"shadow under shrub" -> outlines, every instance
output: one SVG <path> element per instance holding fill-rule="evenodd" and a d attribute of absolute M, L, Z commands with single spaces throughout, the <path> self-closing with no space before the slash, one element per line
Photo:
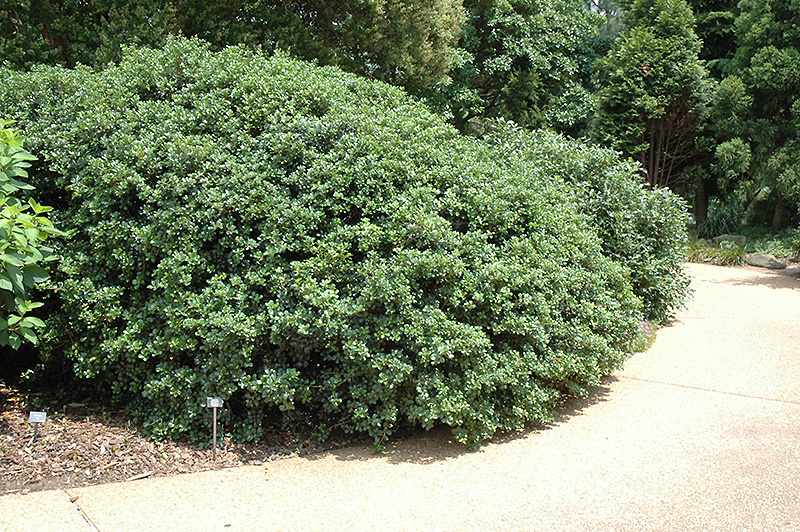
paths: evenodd
<path fill-rule="evenodd" d="M 64 196 L 59 225 L 75 234 L 63 251 L 58 280 L 60 302 L 42 357 L 73 360 L 77 377 L 99 380 L 157 436 L 206 438 L 209 414 L 203 399 L 213 394 L 225 398 L 231 430 L 240 438 L 259 439 L 268 421 L 288 411 L 305 412 L 328 424 L 368 434 L 379 442 L 402 426 L 429 428 L 439 421 L 452 427 L 458 440 L 475 446 L 499 429 L 514 429 L 531 420 L 546 420 L 561 393 L 586 389 L 618 365 L 639 334 L 640 299 L 632 291 L 629 265 L 623 266 L 605 252 L 593 219 L 575 200 L 583 194 L 566 173 L 552 174 L 549 168 L 507 160 L 487 143 L 464 137 L 398 89 L 278 56 L 268 58 L 236 47 L 212 54 L 200 41 L 172 39 L 162 51 L 129 50 L 122 63 L 99 72 L 45 67 L 27 74 L 5 71 L 0 96 L 27 136 L 54 197 Z"/>

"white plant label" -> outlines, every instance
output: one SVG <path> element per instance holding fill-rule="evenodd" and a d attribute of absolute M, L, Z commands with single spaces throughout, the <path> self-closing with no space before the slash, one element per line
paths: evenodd
<path fill-rule="evenodd" d="M 222 398 L 216 397 L 207 397 L 206 400 L 206 406 L 209 408 L 222 408 L 223 406 L 223 402 Z"/>

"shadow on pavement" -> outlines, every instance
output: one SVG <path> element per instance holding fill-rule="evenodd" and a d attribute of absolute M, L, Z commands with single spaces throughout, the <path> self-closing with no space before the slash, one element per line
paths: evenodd
<path fill-rule="evenodd" d="M 783 270 L 769 270 L 757 268 L 737 268 L 743 272 L 752 272 L 758 275 L 750 275 L 746 274 L 740 277 L 724 279 L 708 279 L 703 282 L 715 284 L 723 284 L 733 286 L 746 286 L 765 287 L 773 289 L 800 289 L 800 267 L 790 267 Z"/>
<path fill-rule="evenodd" d="M 481 450 L 474 451 L 455 441 L 448 426 L 438 425 L 429 431 L 405 437 L 397 437 L 387 444 L 386 449 L 378 453 L 373 453 L 369 447 L 361 446 L 341 449 L 318 455 L 307 456 L 308 461 L 333 456 L 336 460 L 349 461 L 384 460 L 393 464 L 410 463 L 424 465 L 434 464 L 468 454 L 481 452 Z M 593 405 L 606 401 L 617 378 L 612 375 L 603 378 L 600 386 L 590 388 L 587 397 L 567 396 L 556 408 L 553 421 L 547 424 L 533 423 L 523 429 L 515 431 L 495 434 L 485 445 L 501 445 L 537 434 L 568 421 Z"/>

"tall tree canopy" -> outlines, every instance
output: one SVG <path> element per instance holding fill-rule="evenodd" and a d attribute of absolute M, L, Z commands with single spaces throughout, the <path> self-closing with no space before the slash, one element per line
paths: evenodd
<path fill-rule="evenodd" d="M 627 28 L 617 39 L 608 55 L 599 62 L 597 77 L 600 88 L 598 95 L 598 108 L 592 128 L 592 136 L 599 143 L 610 146 L 640 161 L 644 166 L 649 186 L 675 186 L 686 174 L 686 169 L 696 162 L 697 153 L 695 143 L 699 121 L 703 116 L 710 88 L 707 72 L 698 57 L 701 43 L 694 31 L 694 19 L 691 9 L 685 0 L 634 0 L 627 10 Z"/>
<path fill-rule="evenodd" d="M 463 16 L 462 0 L 347 0 L 336 2 L 320 0 L 98 0 L 91 2 L 80 0 L 16 0 L 0 9 L 0 17 L 5 23 L 0 31 L 0 56 L 18 67 L 26 68 L 36 63 L 59 64 L 70 67 L 80 63 L 97 67 L 119 59 L 122 44 L 162 46 L 170 33 L 201 37 L 217 46 L 242 43 L 259 46 L 268 50 L 283 48 L 302 58 L 339 66 L 349 71 L 414 89 L 428 86 L 441 79 L 449 68 L 453 49 L 460 35 Z"/>
<path fill-rule="evenodd" d="M 800 79 L 800 1 L 748 0 L 739 3 L 741 12 L 736 21 L 737 45 L 730 76 L 723 81 L 717 94 L 714 107 L 716 128 L 721 143 L 717 149 L 715 163 L 723 185 L 737 194 L 743 209 L 757 197 L 768 195 L 774 205 L 772 228 L 775 232 L 781 227 L 787 210 L 800 199 Z"/>
<path fill-rule="evenodd" d="M 597 57 L 599 14 L 590 12 L 582 0 L 465 0 L 468 17 L 455 63 L 448 81 L 437 86 L 431 99 L 435 105 L 446 109 L 453 115 L 455 124 L 463 131 L 469 128 L 470 120 L 501 116 L 528 127 L 546 127 L 576 135 L 584 129 L 592 111 L 590 88 L 592 63 Z"/>
<path fill-rule="evenodd" d="M 718 78 L 722 77 L 726 73 L 736 49 L 736 42 L 734 28 L 734 22 L 736 17 L 738 0 L 687 0 L 696 16 L 696 31 L 702 42 L 702 47 L 699 54 L 700 59 L 705 61 L 711 74 Z"/>

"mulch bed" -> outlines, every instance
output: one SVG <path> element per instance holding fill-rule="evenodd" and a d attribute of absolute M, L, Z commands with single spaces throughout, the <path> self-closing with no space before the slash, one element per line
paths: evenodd
<path fill-rule="evenodd" d="M 49 402 L 46 407 L 30 408 L 26 396 L 0 381 L 0 495 L 75 487 L 232 467 L 248 464 L 259 464 L 284 457 L 308 454 L 342 446 L 330 442 L 322 443 L 284 431 L 272 435 L 267 441 L 257 444 L 219 441 L 214 461 L 211 449 L 185 442 L 157 441 L 144 437 L 140 428 L 130 422 L 124 412 L 85 401 L 78 403 Z M 47 411 L 46 422 L 40 425 L 35 443 L 33 426 L 28 422 L 30 410 Z"/>

